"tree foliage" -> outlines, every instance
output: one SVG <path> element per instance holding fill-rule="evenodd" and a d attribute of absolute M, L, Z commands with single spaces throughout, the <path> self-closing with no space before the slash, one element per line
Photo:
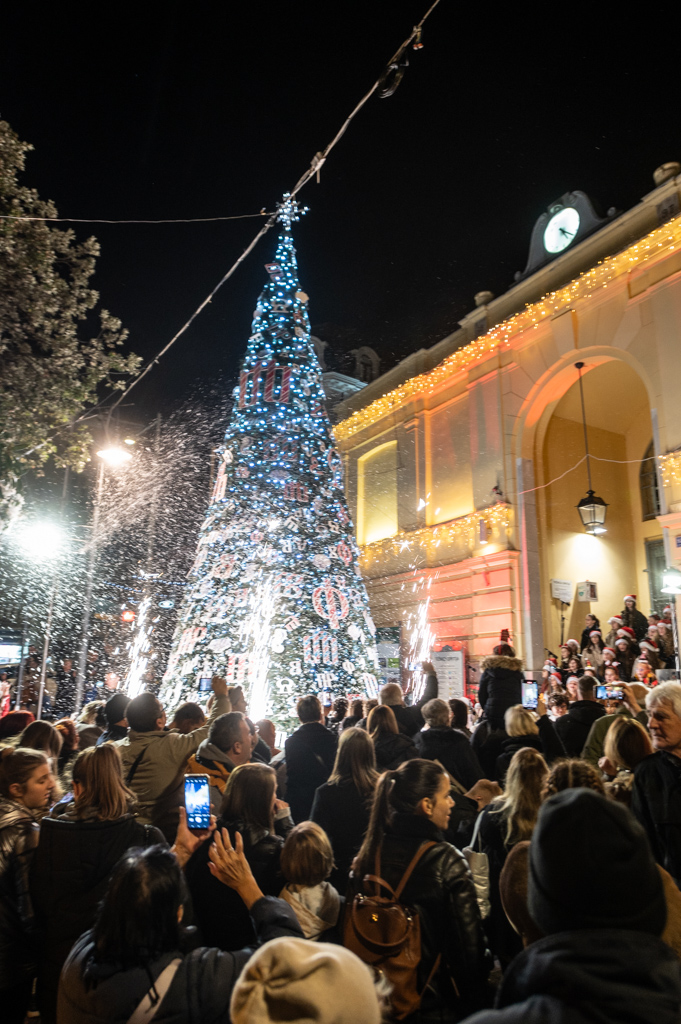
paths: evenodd
<path fill-rule="evenodd" d="M 88 285 L 100 250 L 94 236 L 79 244 L 73 232 L 42 221 L 13 218 L 55 218 L 58 212 L 52 202 L 41 201 L 36 190 L 18 183 L 30 146 L 20 140 L 7 122 L 0 121 L 0 352 L 0 485 L 5 506 L 21 477 L 29 470 L 40 471 L 50 459 L 80 471 L 87 460 L 92 439 L 86 424 L 69 425 L 108 390 L 125 387 L 122 378 L 137 369 L 140 359 L 121 350 L 127 336 L 119 321 L 104 309 L 92 314 L 100 295 Z"/>

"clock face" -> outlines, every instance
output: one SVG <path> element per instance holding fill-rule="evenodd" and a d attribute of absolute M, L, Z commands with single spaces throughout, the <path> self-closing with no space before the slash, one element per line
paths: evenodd
<path fill-rule="evenodd" d="M 553 214 L 546 227 L 543 238 L 545 250 L 550 253 L 558 253 L 568 247 L 574 239 L 578 231 L 580 223 L 580 217 L 578 211 L 572 207 L 566 207 Z"/>

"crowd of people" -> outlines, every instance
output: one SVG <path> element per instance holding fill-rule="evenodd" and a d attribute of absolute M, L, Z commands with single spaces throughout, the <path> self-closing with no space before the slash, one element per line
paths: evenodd
<path fill-rule="evenodd" d="M 244 691 L 215 676 L 207 703 L 166 710 L 151 691 L 130 699 L 118 692 L 74 720 L 34 721 L 26 710 L 0 717 L 0 1008 L 3 1022 L 22 1024 L 31 1007 L 45 1024 L 103 1024 L 313 1021 L 331 1024 L 401 1020 L 412 1022 L 672 1022 L 681 1016 L 681 683 L 650 685 L 621 677 L 617 695 L 598 700 L 594 689 L 613 661 L 595 667 L 583 652 L 598 640 L 590 629 L 578 666 L 570 643 L 565 666 L 550 665 L 535 711 L 523 706 L 524 669 L 505 635 L 483 665 L 477 713 L 463 700 L 443 700 L 432 664 L 423 663 L 423 695 L 409 705 L 399 684 L 386 684 L 373 701 L 339 699 L 328 709 L 311 693 L 297 701 L 298 726 L 277 749 L 274 723 L 250 720 Z M 206 775 L 214 811 L 208 829 L 188 829 L 183 775 Z"/>

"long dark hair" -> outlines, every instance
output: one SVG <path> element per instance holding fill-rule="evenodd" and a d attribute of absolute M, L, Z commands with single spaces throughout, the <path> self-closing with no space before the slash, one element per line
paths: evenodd
<path fill-rule="evenodd" d="M 428 760 L 417 758 L 405 762 L 393 771 L 387 771 L 380 776 L 374 797 L 369 824 L 364 840 L 353 865 L 353 871 L 360 877 L 374 869 L 376 852 L 380 846 L 395 814 L 416 814 L 419 803 L 425 798 L 432 799 L 437 792 L 446 774 L 438 764 Z"/>
<path fill-rule="evenodd" d="M 276 788 L 276 774 L 270 766 L 260 763 L 247 763 L 236 767 L 230 774 L 224 792 L 220 815 L 224 822 L 238 821 L 250 825 L 265 828 L 270 832 L 274 831 L 272 803 Z"/>
<path fill-rule="evenodd" d="M 366 797 L 373 793 L 379 776 L 376 770 L 375 752 L 373 742 L 365 730 L 353 726 L 341 733 L 333 769 L 327 781 L 331 785 L 336 785 L 350 779 L 361 795 Z"/>
<path fill-rule="evenodd" d="M 181 942 L 182 928 L 178 919 L 178 912 L 185 899 L 186 893 L 183 873 L 176 858 L 166 847 L 156 845 L 143 849 L 130 849 L 114 868 L 94 926 L 95 959 L 99 962 L 113 963 L 124 969 L 136 966 L 146 966 L 163 954 L 178 949 Z"/>

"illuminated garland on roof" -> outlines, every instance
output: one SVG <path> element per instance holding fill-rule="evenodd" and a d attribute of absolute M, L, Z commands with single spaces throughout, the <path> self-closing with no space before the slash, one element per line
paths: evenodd
<path fill-rule="evenodd" d="M 672 452 L 667 454 L 659 456 L 660 465 L 664 484 L 668 485 L 672 483 L 678 484 L 681 483 L 681 452 Z"/>
<path fill-rule="evenodd" d="M 473 544 L 475 532 L 479 529 L 480 521 L 484 522 L 490 534 L 494 532 L 503 536 L 512 525 L 512 514 L 510 506 L 502 502 L 493 506 L 441 523 L 411 531 L 403 530 L 390 537 L 364 545 L 360 549 L 361 555 L 360 564 L 386 559 L 391 559 L 400 552 L 419 550 L 431 553 L 442 544 L 449 544 L 464 539 L 469 545 Z"/>
<path fill-rule="evenodd" d="M 498 349 L 508 348 L 512 337 L 530 329 L 536 329 L 542 320 L 568 308 L 576 301 L 590 298 L 598 289 L 607 287 L 609 283 L 666 248 L 673 250 L 681 240 L 681 217 L 677 217 L 650 233 L 638 242 L 619 253 L 602 261 L 562 288 L 549 293 L 536 303 L 528 304 L 525 309 L 504 321 L 470 343 L 452 353 L 432 370 L 412 378 L 337 424 L 334 429 L 336 440 L 341 442 L 374 423 L 413 397 L 430 395 L 459 372 L 488 356 Z"/>

